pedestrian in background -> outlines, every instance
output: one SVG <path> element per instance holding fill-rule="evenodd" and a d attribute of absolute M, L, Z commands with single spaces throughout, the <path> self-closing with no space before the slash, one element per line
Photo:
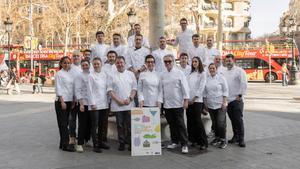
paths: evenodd
<path fill-rule="evenodd" d="M 60 65 L 60 69 L 55 76 L 55 90 L 56 94 L 55 105 L 56 114 L 60 137 L 60 143 L 59 148 L 63 150 L 63 151 L 67 151 L 74 152 L 75 150 L 74 146 L 73 144 L 69 144 L 69 132 L 68 127 L 69 121 L 69 117 L 73 100 L 74 92 L 74 77 L 70 70 L 71 68 L 70 63 L 71 65 L 71 59 L 66 56 L 61 58 L 59 63 Z"/>
<path fill-rule="evenodd" d="M 7 90 L 8 88 L 8 95 L 12 95 L 12 91 L 15 89 L 18 95 L 19 94 L 21 93 L 19 86 L 19 80 L 17 74 L 17 70 L 15 66 L 14 66 L 12 67 L 11 68 L 8 74 L 8 76 L 9 78 L 8 83 L 6 87 Z"/>
<path fill-rule="evenodd" d="M 288 78 L 289 70 L 287 69 L 287 65 L 288 64 L 284 63 L 282 65 L 282 86 L 287 86 L 288 84 Z"/>

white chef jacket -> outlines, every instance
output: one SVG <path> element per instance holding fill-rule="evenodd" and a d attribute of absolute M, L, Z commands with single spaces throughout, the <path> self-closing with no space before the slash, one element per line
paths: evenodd
<path fill-rule="evenodd" d="M 114 63 L 113 65 L 112 65 L 108 63 L 105 63 L 102 68 L 102 72 L 103 71 L 109 76 L 113 75 L 113 72 L 116 71 L 117 71 L 117 69 Z"/>
<path fill-rule="evenodd" d="M 163 103 L 164 108 L 182 108 L 183 106 L 184 99 L 189 99 L 189 89 L 187 80 L 182 71 L 179 70 L 174 67 L 169 71 L 163 72 L 161 76 L 160 91 L 159 98 L 159 102 L 163 102 L 164 104 Z"/>
<path fill-rule="evenodd" d="M 199 45 L 200 46 L 196 47 L 193 45 L 191 46 L 190 47 L 188 51 L 189 61 L 190 65 L 191 64 L 192 58 L 196 56 L 197 57 L 199 57 L 202 63 L 202 64 L 207 66 L 208 64 L 208 53 L 207 55 L 206 50 L 203 46 Z"/>
<path fill-rule="evenodd" d="M 88 72 L 81 72 L 76 78 L 75 83 L 74 81 L 75 85 L 75 95 L 78 100 L 82 99 L 84 104 L 84 105 L 88 105 L 88 98 L 87 89 L 88 81 L 88 77 L 90 73 Z"/>
<path fill-rule="evenodd" d="M 186 31 L 180 32 L 178 33 L 175 40 L 174 46 L 177 46 L 179 43 L 179 53 L 188 53 L 188 49 L 193 45 L 192 42 L 192 37 L 194 33 L 192 30 L 188 29 L 184 30 Z"/>
<path fill-rule="evenodd" d="M 207 65 L 211 64 L 209 63 L 214 63 L 214 60 L 215 56 L 221 56 L 220 51 L 218 49 L 211 47 L 213 48 L 208 49 L 210 48 L 205 48 L 207 56 Z"/>
<path fill-rule="evenodd" d="M 243 97 L 246 93 L 247 87 L 247 78 L 246 73 L 242 68 L 235 66 L 233 66 L 231 70 L 225 69 L 223 72 L 223 74 L 228 84 L 229 89 L 229 93 L 228 100 L 229 103 L 235 100 L 238 95 L 243 95 Z"/>
<path fill-rule="evenodd" d="M 77 79 L 80 75 L 82 72 L 81 65 L 79 65 L 71 64 L 71 68 L 70 71 L 73 77 L 74 77 L 74 81 L 77 81 Z M 75 100 L 73 100 L 77 102 L 78 100 L 76 96 L 75 82 L 73 88 L 74 92 L 73 90 Z"/>
<path fill-rule="evenodd" d="M 123 56 L 124 58 L 127 54 L 127 47 L 125 45 L 121 45 L 117 46 L 111 45 L 107 50 L 106 55 L 107 57 L 107 53 L 110 51 L 115 51 L 118 55 L 119 56 Z"/>
<path fill-rule="evenodd" d="M 218 109 L 222 107 L 223 99 L 224 95 L 226 97 L 228 97 L 228 86 L 226 81 L 223 75 L 217 74 L 216 75 L 212 77 L 210 74 L 207 78 L 207 80 L 205 85 L 204 96 L 207 100 L 207 104 L 208 108 L 213 109 Z"/>
<path fill-rule="evenodd" d="M 108 77 L 105 72 L 102 71 L 100 72 L 93 71 L 88 77 L 88 96 L 89 110 L 91 110 L 91 105 L 95 105 L 97 110 L 107 109 L 108 107 L 108 96 L 107 92 L 108 86 Z"/>
<path fill-rule="evenodd" d="M 160 78 L 157 72 L 153 71 L 152 72 L 148 71 L 141 73 L 138 82 L 138 98 L 139 102 L 142 101 L 144 101 L 144 106 L 155 107 L 157 106 L 159 92 L 159 88 Z"/>
<path fill-rule="evenodd" d="M 135 69 L 139 69 L 144 65 L 145 61 L 145 57 L 150 54 L 150 50 L 144 47 L 142 47 L 138 49 L 137 50 L 134 46 L 134 48 L 130 48 L 128 51 L 127 59 L 126 60 L 127 68 L 133 67 Z"/>
<path fill-rule="evenodd" d="M 137 82 L 135 77 L 133 73 L 127 70 L 124 70 L 124 72 L 115 71 L 113 76 L 109 76 L 109 86 L 107 90 L 109 93 L 109 91 L 113 91 L 120 99 L 125 99 L 129 98 L 132 90 L 138 91 L 137 90 Z M 128 105 L 119 106 L 115 100 L 113 99 L 112 98 L 111 107 L 111 111 L 113 112 L 122 111 L 126 111 L 131 110 L 132 107 L 134 107 L 134 103 L 132 102 Z"/>
<path fill-rule="evenodd" d="M 109 47 L 108 45 L 104 44 L 99 44 L 97 41 L 97 43 L 92 45 L 91 48 L 92 53 L 91 54 L 91 60 L 92 62 L 93 58 L 97 57 L 101 58 L 103 64 L 105 62 L 107 58 L 106 53 L 107 55 L 107 50 Z"/>
<path fill-rule="evenodd" d="M 206 82 L 206 78 L 207 76 L 205 72 L 203 71 L 202 73 L 196 72 L 192 72 L 188 77 L 188 82 L 190 90 L 190 100 L 192 100 L 195 96 L 199 97 L 194 101 L 202 103 L 203 101 L 203 94 Z"/>
<path fill-rule="evenodd" d="M 186 78 L 190 75 L 191 71 L 191 66 L 190 65 L 186 65 L 186 67 L 184 68 L 179 65 L 178 64 L 177 69 L 178 69 L 183 72 Z"/>
<path fill-rule="evenodd" d="M 175 56 L 175 54 L 171 51 L 166 49 L 162 49 L 160 48 L 152 52 L 153 57 L 154 55 L 155 61 L 155 68 L 156 72 L 161 72 L 166 71 L 166 69 L 164 63 L 163 57 L 167 55 L 171 54 Z"/>
<path fill-rule="evenodd" d="M 66 103 L 67 102 L 73 101 L 74 91 L 74 77 L 70 70 L 68 71 L 64 71 L 66 70 L 62 69 L 58 71 L 55 76 L 55 88 L 56 96 L 58 97 L 62 97 Z"/>
<path fill-rule="evenodd" d="M 133 36 L 128 37 L 128 47 L 130 47 L 130 48 L 135 46 L 135 35 L 131 35 Z M 142 45 L 143 46 L 147 48 L 150 48 L 150 45 L 147 37 L 143 36 L 143 40 Z"/>

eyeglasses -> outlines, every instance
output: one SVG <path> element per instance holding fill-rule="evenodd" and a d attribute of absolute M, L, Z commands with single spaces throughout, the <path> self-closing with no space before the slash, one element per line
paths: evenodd
<path fill-rule="evenodd" d="M 167 64 L 171 64 L 173 62 L 170 60 L 165 60 L 164 63 Z"/>
<path fill-rule="evenodd" d="M 78 55 L 73 55 L 73 58 L 77 57 L 81 57 Z"/>

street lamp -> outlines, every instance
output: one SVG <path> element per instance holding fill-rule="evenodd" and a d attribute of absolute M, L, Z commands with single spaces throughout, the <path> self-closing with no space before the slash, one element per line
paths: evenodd
<path fill-rule="evenodd" d="M 294 85 L 298 84 L 297 78 L 298 70 L 297 65 L 296 67 L 295 56 L 294 48 L 295 38 L 295 33 L 298 31 L 300 31 L 300 29 L 299 25 L 296 25 L 294 17 L 290 16 L 287 21 L 282 28 L 282 32 L 288 37 L 287 41 L 289 42 L 287 43 L 291 43 L 292 55 L 292 66 L 290 71 L 291 75 L 291 78 L 289 82 L 290 85 Z"/>
<path fill-rule="evenodd" d="M 130 10 L 127 14 L 128 18 L 128 23 L 129 23 L 131 28 L 129 32 L 128 33 L 128 37 L 129 37 L 134 34 L 134 30 L 133 27 L 136 22 L 136 13 L 133 8 L 130 8 Z"/>
<path fill-rule="evenodd" d="M 13 26 L 13 22 L 11 21 L 9 17 L 6 18 L 8 19 L 4 21 L 5 29 L 8 35 L 8 46 L 7 44 L 8 48 L 8 54 L 9 68 L 11 67 L 10 58 L 10 35 L 12 31 Z"/>

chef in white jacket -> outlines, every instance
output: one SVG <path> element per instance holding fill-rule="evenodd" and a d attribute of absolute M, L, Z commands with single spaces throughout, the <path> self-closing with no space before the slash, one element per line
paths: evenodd
<path fill-rule="evenodd" d="M 169 125 L 170 126 L 171 144 L 166 147 L 172 149 L 176 148 L 180 142 L 181 143 L 182 153 L 188 153 L 188 141 L 186 127 L 184 121 L 184 109 L 188 108 L 189 93 L 189 89 L 187 81 L 182 71 L 181 71 L 174 67 L 175 61 L 175 57 L 172 55 L 166 55 L 164 58 L 165 68 L 166 66 L 167 71 L 162 73 L 161 78 L 160 89 L 159 102 L 163 102 L 163 106 L 165 110 L 165 115 Z"/>
<path fill-rule="evenodd" d="M 222 149 L 226 148 L 227 144 L 226 135 L 226 113 L 227 107 L 228 87 L 227 82 L 223 76 L 223 75 L 218 73 L 216 64 L 212 63 L 208 66 L 209 72 L 209 73 L 205 87 L 204 94 L 204 102 L 208 110 L 211 117 L 213 129 L 215 136 L 214 140 L 210 143 L 213 145 L 217 145 Z"/>
<path fill-rule="evenodd" d="M 92 123 L 92 136 L 94 147 L 93 151 L 99 153 L 103 152 L 102 151 L 101 149 L 109 149 L 109 147 L 103 143 L 103 134 L 102 132 L 103 124 L 102 122 L 104 117 L 105 119 L 108 107 L 107 91 L 108 85 L 108 79 L 106 73 L 103 71 L 101 71 L 102 63 L 101 59 L 97 57 L 93 59 L 93 63 L 94 71 L 89 75 L 88 82 L 88 100 L 90 107 L 90 109 L 89 107 Z"/>
<path fill-rule="evenodd" d="M 139 106 L 142 107 L 160 107 L 160 103 L 158 102 L 159 88 L 160 78 L 158 74 L 154 69 L 155 65 L 155 58 L 151 55 L 147 55 L 145 59 L 146 69 L 147 67 L 146 71 L 142 72 L 140 75 L 138 82 L 138 94 Z"/>
<path fill-rule="evenodd" d="M 78 113 L 78 140 L 76 148 L 77 152 L 83 152 L 83 148 L 82 146 L 86 140 L 87 143 L 88 142 L 90 137 L 90 128 L 91 124 L 90 117 L 88 109 L 88 98 L 87 89 L 88 81 L 88 77 L 90 73 L 90 62 L 87 60 L 82 60 L 81 63 L 82 72 L 76 77 L 75 84 L 75 93 L 76 97 L 80 104 L 80 110 Z"/>
<path fill-rule="evenodd" d="M 227 142 L 230 143 L 238 143 L 240 147 L 245 147 L 246 145 L 244 141 L 244 131 L 243 112 L 244 104 L 243 99 L 247 89 L 247 79 L 246 72 L 241 68 L 235 65 L 234 55 L 230 54 L 228 54 L 225 59 L 225 63 L 227 68 L 223 72 L 224 76 L 227 81 L 229 89 L 228 102 L 227 112 L 232 124 L 233 134 L 234 134 L 232 139 Z"/>
<path fill-rule="evenodd" d="M 60 137 L 60 143 L 59 148 L 64 151 L 74 152 L 75 150 L 74 144 L 69 144 L 69 132 L 68 127 L 69 115 L 71 112 L 71 108 L 74 96 L 74 77 L 72 73 L 71 72 L 71 59 L 67 56 L 61 58 L 59 63 L 60 65 L 60 70 L 56 73 L 55 78 L 55 94 L 56 92 L 55 108 Z"/>
<path fill-rule="evenodd" d="M 192 58 L 192 68 L 191 72 L 187 78 L 190 90 L 189 108 L 187 110 L 186 114 L 187 118 L 187 122 L 188 136 L 190 142 L 195 145 L 197 144 L 200 145 L 200 149 L 202 150 L 207 149 L 208 145 L 207 137 L 203 123 L 202 124 L 201 114 L 203 114 L 203 98 L 204 86 L 205 88 L 207 74 L 204 72 L 204 68 L 200 58 L 196 56 Z"/>
<path fill-rule="evenodd" d="M 108 90 L 109 94 L 112 99 L 111 106 L 111 111 L 116 113 L 116 119 L 118 134 L 119 147 L 118 150 L 123 152 L 125 149 L 125 144 L 129 145 L 128 149 L 131 150 L 131 116 L 130 112 L 134 105 L 133 100 L 136 94 L 137 90 L 137 83 L 136 79 L 134 75 L 131 71 L 126 70 L 125 65 L 126 64 L 124 56 L 118 56 L 116 59 L 116 63 L 117 71 L 115 71 L 113 76 L 109 76 L 109 86 Z"/>

